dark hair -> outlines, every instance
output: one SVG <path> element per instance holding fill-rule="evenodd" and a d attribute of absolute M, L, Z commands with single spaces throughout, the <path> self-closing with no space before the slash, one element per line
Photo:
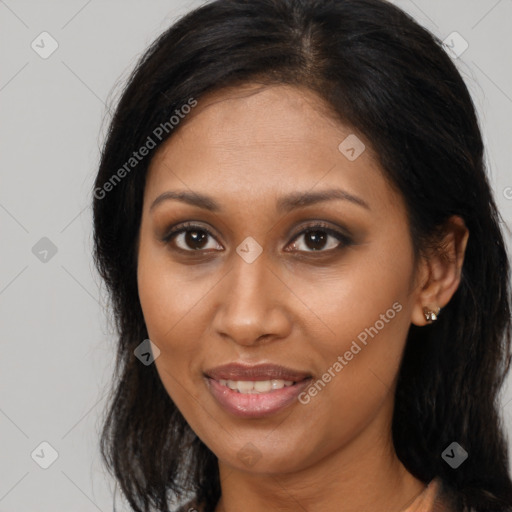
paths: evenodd
<path fill-rule="evenodd" d="M 154 507 L 168 512 L 168 500 L 194 494 L 207 512 L 213 511 L 221 494 L 216 457 L 193 432 L 164 389 L 154 365 L 144 366 L 133 351 L 148 336 L 136 288 L 137 250 L 146 172 L 151 158 L 141 159 L 131 171 L 114 175 L 164 122 L 167 131 L 156 141 L 156 149 L 174 133 L 167 122 L 177 109 L 208 92 L 251 82 L 306 87 L 322 98 L 334 116 L 368 138 L 390 183 L 400 191 L 405 200 L 416 256 L 431 246 L 444 223 L 454 214 L 463 218 L 470 233 L 459 287 L 437 322 L 425 327 L 411 326 L 399 374 L 393 423 L 393 437 L 396 453 L 409 472 L 425 483 L 438 476 L 453 496 L 458 510 L 503 511 L 512 509 L 512 485 L 509 474 L 507 448 L 499 411 L 499 391 L 510 365 L 510 271 L 498 213 L 485 171 L 482 140 L 473 102 L 461 76 L 437 38 L 396 7 L 382 0 L 218 0 L 201 6 L 180 19 L 151 44 L 132 73 L 111 122 L 94 187 L 94 260 L 110 294 L 118 335 L 115 383 L 101 437 L 101 454 L 133 509 L 138 512 Z M 441 453 L 455 440 L 470 456 L 458 469 L 452 469 L 443 459 Z"/>

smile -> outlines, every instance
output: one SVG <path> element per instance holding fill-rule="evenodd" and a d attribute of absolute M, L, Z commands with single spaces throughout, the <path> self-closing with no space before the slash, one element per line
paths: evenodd
<path fill-rule="evenodd" d="M 232 415 L 244 418 L 261 418 L 270 416 L 279 412 L 298 401 L 298 396 L 310 385 L 311 377 L 298 382 L 275 379 L 260 381 L 248 381 L 218 380 L 209 377 L 205 377 L 207 388 L 219 406 L 226 412 Z"/>

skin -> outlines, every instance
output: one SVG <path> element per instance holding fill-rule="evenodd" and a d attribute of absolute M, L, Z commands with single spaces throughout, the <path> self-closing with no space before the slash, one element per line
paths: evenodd
<path fill-rule="evenodd" d="M 222 495 L 215 512 L 264 511 L 359 512 L 363 510 L 402 511 L 426 486 L 409 473 L 396 457 L 391 438 L 391 423 L 397 374 L 410 324 L 426 325 L 422 307 L 444 307 L 458 287 L 468 233 L 461 219 L 453 217 L 446 227 L 445 254 L 428 254 L 415 264 L 404 201 L 385 179 L 369 143 L 362 134 L 355 133 L 367 148 L 354 162 L 346 158 L 337 147 L 353 130 L 329 117 L 321 100 L 308 90 L 282 85 L 264 87 L 252 84 L 205 95 L 168 141 L 157 152 L 150 165 L 145 188 L 138 257 L 138 280 L 140 300 L 150 339 L 162 351 L 154 363 L 165 388 L 193 430 L 218 458 Z M 275 363 L 305 371 L 318 380 L 364 329 L 374 325 L 397 301 L 403 307 L 307 405 L 296 402 L 267 418 L 238 418 L 222 409 L 209 392 L 202 374 L 205 370 L 228 362 Z M 368 209 L 346 199 L 325 201 L 285 212 L 277 212 L 276 200 L 287 193 L 324 190 L 339 188 L 367 202 Z M 215 213 L 177 200 L 166 200 L 150 208 L 157 196 L 172 189 L 209 194 L 223 209 Z M 170 227 L 189 220 L 213 233 L 200 244 L 182 234 L 167 243 L 162 241 Z M 325 242 L 315 244 L 304 229 L 313 221 L 322 221 L 353 240 L 348 246 L 324 231 Z M 247 263 L 235 250 L 250 235 L 264 250 L 252 263 Z M 248 442 L 258 459 L 250 465 L 238 456 L 248 451 Z"/>

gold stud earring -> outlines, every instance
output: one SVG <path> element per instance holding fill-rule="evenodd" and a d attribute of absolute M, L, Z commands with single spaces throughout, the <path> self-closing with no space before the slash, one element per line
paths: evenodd
<path fill-rule="evenodd" d="M 431 323 L 437 320 L 439 314 L 441 310 L 441 308 L 437 307 L 434 311 L 424 306 L 423 310 L 425 318 L 427 322 Z"/>

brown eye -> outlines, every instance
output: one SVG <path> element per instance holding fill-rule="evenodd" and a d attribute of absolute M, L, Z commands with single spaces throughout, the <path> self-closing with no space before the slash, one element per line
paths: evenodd
<path fill-rule="evenodd" d="M 303 231 L 294 239 L 292 246 L 295 250 L 306 252 L 326 252 L 347 246 L 351 244 L 351 240 L 345 235 L 331 228 L 320 225 L 314 225 Z M 302 238 L 304 239 L 303 243 L 297 243 Z"/>
<path fill-rule="evenodd" d="M 176 246 L 180 250 L 191 252 L 208 249 L 216 249 L 221 246 L 216 242 L 210 231 L 200 226 L 191 224 L 189 225 L 182 225 L 167 234 L 163 240 L 165 243 L 169 243 Z M 209 248 L 208 245 L 211 239 L 213 243 Z"/>

